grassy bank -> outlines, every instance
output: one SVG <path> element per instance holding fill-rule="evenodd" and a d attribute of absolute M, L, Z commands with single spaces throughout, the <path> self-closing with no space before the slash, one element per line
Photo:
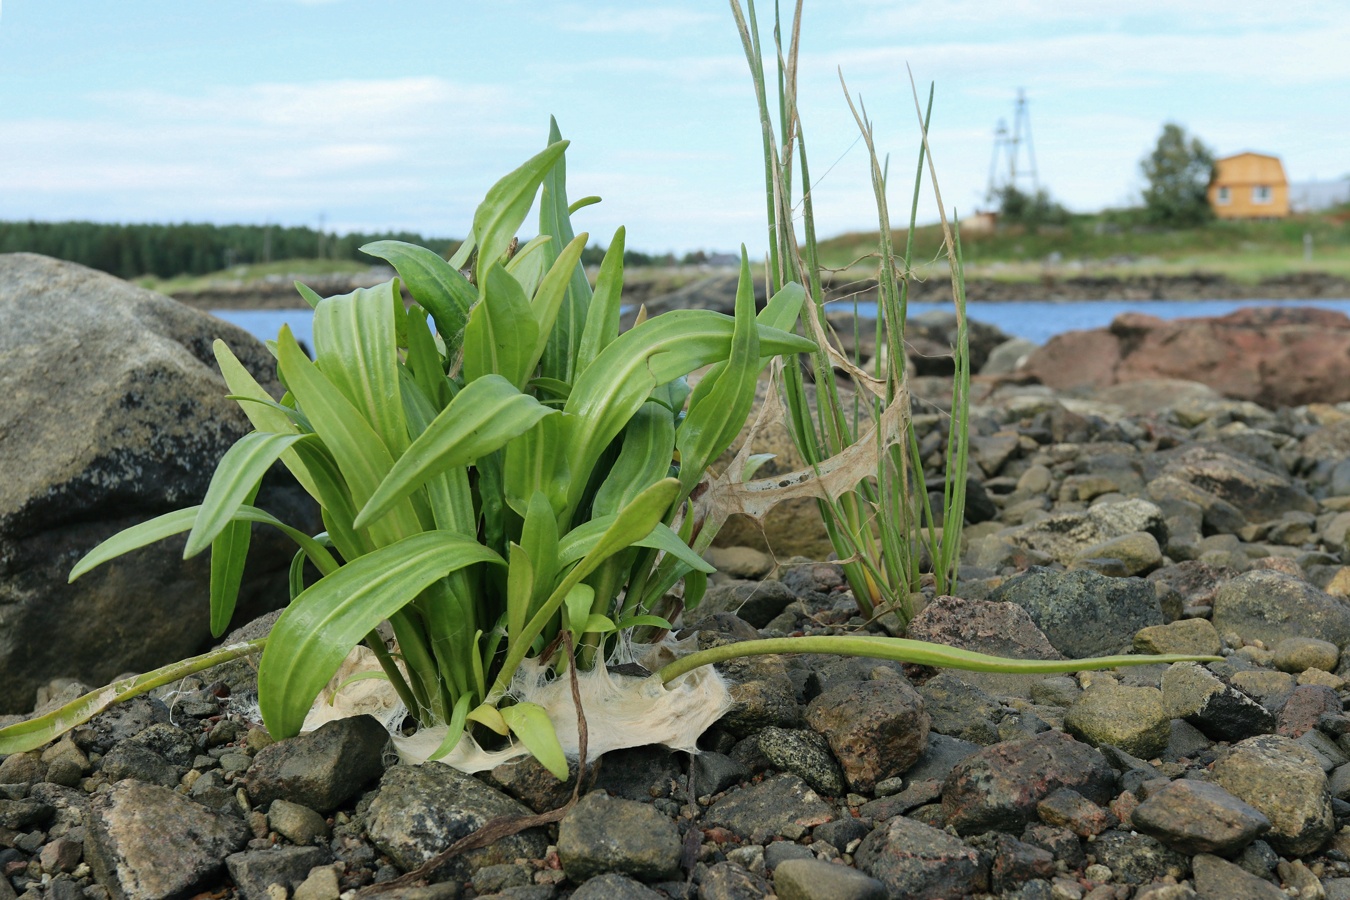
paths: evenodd
<path fill-rule="evenodd" d="M 1033 233 L 1019 227 L 1002 227 L 985 235 L 963 229 L 962 244 L 968 276 L 1013 280 L 1034 280 L 1049 276 L 1093 275 L 1122 277 L 1147 274 L 1184 275 L 1202 271 L 1249 283 L 1296 272 L 1321 272 L 1350 278 L 1350 211 L 1302 215 L 1279 221 L 1217 222 L 1196 229 L 1168 230 L 1129 225 L 1110 213 L 1076 216 L 1065 226 L 1042 227 Z M 876 246 L 876 232 L 848 233 L 820 242 L 821 260 L 830 267 L 845 269 L 860 263 Z M 915 229 L 916 260 L 937 259 L 941 252 L 940 226 L 928 226 Z M 1305 233 L 1312 238 L 1311 260 L 1305 254 Z M 897 230 L 895 240 L 903 243 L 906 233 Z"/>

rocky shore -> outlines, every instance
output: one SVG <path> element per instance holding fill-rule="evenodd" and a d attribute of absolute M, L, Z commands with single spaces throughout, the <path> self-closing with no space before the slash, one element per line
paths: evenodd
<path fill-rule="evenodd" d="M 805 657 L 759 658 L 726 666 L 738 703 L 694 758 L 645 747 L 592 760 L 583 799 L 555 825 L 531 829 L 443 864 L 426 888 L 398 887 L 384 897 L 895 897 L 1124 898 L 1350 897 L 1350 717 L 1346 717 L 1350 572 L 1344 565 L 1350 521 L 1350 406 L 1313 405 L 1275 410 L 1223 398 L 1201 385 L 1151 382 L 1104 389 L 1091 399 L 1067 398 L 1041 386 L 1002 385 L 982 399 L 973 418 L 974 487 L 959 597 L 927 597 L 908 635 L 1022 658 L 1136 651 L 1222 654 L 1223 662 L 1050 677 L 924 671 L 884 662 Z M 349 719 L 298 738 L 274 743 L 255 720 L 250 667 L 237 664 L 120 707 L 44 749 L 0 760 L 0 897 L 217 897 L 325 899 L 394 880 L 495 817 L 554 810 L 572 793 L 531 763 L 516 763 L 475 778 L 438 765 L 397 765 L 373 719 Z M 714 551 L 722 576 L 687 631 L 704 644 L 768 635 L 897 629 L 893 619 L 864 622 L 835 565 L 736 548 Z M 56 702 L 81 688 L 57 682 L 39 692 L 39 703 Z"/>
<path fill-rule="evenodd" d="M 1040 279 L 1024 281 L 971 277 L 966 280 L 967 300 L 978 302 L 1036 301 L 1252 299 L 1288 300 L 1350 297 L 1350 280 L 1325 273 L 1297 273 L 1254 282 L 1237 281 L 1217 274 L 1110 276 L 1067 275 L 1048 272 Z M 623 301 L 632 308 L 645 303 L 653 314 L 672 307 L 731 308 L 737 279 L 734 271 L 675 270 L 645 278 L 641 272 L 626 282 Z M 296 308 L 302 304 L 292 285 L 292 279 L 274 277 L 262 282 L 232 283 L 176 293 L 174 298 L 198 310 Z M 326 296 L 385 281 L 394 274 L 390 270 L 373 269 L 368 275 L 305 280 L 322 295 Z M 839 278 L 825 282 L 830 299 L 856 296 L 863 301 L 876 300 L 876 281 Z M 909 297 L 916 302 L 951 303 L 950 283 L 939 279 L 913 283 Z"/>
<path fill-rule="evenodd" d="M 253 667 L 245 659 L 118 706 L 42 749 L 0 757 L 0 900 L 444 898 L 1015 898 L 1019 900 L 1350 899 L 1350 565 L 1350 402 L 1263 406 L 1190 380 L 1145 378 L 1064 389 L 1028 382 L 989 333 L 971 415 L 971 471 L 960 585 L 954 597 L 923 589 L 906 636 L 1019 658 L 1065 658 L 1131 651 L 1222 656 L 1222 661 L 1052 676 L 937 671 L 879 661 L 799 656 L 761 657 L 724 664 L 736 703 L 692 757 L 649 746 L 589 760 L 577 803 L 558 817 L 438 862 L 413 885 L 405 876 L 493 820 L 547 813 L 570 802 L 579 772 L 563 785 L 528 760 L 470 777 L 440 764 L 399 764 L 373 718 L 343 719 L 304 736 L 275 742 L 258 723 Z M 147 334 L 134 357 L 106 348 L 130 373 L 118 383 L 86 334 L 40 328 L 54 352 L 85 348 L 84 404 L 137 414 L 179 395 L 162 385 L 191 377 L 211 396 L 204 350 L 217 323 L 80 268 L 20 255 L 0 258 L 0 285 L 25 285 L 19 300 L 0 290 L 0 305 L 30 327 L 43 310 L 65 322 L 57 297 L 105 308 L 95 331 Z M 810 546 L 814 510 L 780 518 L 757 549 L 738 541 L 711 551 L 720 573 L 682 633 L 704 646 L 760 636 L 852 632 L 901 634 L 896 616 L 864 620 L 837 566 L 784 548 Z M 112 633 L 121 607 L 67 607 L 63 574 L 105 507 L 58 514 L 31 504 L 0 508 L 0 613 L 47 607 L 49 654 L 5 644 L 8 723 L 86 690 L 66 675 L 89 664 L 62 631 L 98 614 Z M 87 463 L 119 516 L 138 467 L 176 448 L 137 442 L 98 415 L 54 429 L 48 486 L 33 483 L 34 497 L 86 497 L 88 476 L 71 476 L 64 445 L 120 440 L 115 472 L 101 456 Z M 157 617 L 205 617 L 202 583 L 180 574 L 127 591 L 133 573 L 115 576 L 102 593 L 161 602 Z M 913 377 L 921 452 L 931 465 L 941 460 L 950 383 L 941 373 Z M 183 474 L 162 467 L 142 505 L 183 504 L 202 476 L 196 465 Z M 25 570 L 40 537 L 61 528 L 57 557 Z M 0 342 L 1 375 L 39 357 Z M 9 396 L 37 398 L 37 388 L 10 378 Z M 3 469 L 4 502 L 14 501 L 19 480 Z"/>

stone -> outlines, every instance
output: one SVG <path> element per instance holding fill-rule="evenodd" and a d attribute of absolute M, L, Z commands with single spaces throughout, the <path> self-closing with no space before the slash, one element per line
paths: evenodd
<path fill-rule="evenodd" d="M 593 791 L 581 799 L 559 823 L 557 845 L 559 859 L 570 880 L 580 882 L 605 872 L 615 872 L 648 881 L 673 880 L 679 876 L 682 842 L 674 822 L 648 804 L 621 798 L 612 798 L 600 791 Z"/>
<path fill-rule="evenodd" d="M 999 741 L 998 725 L 1003 716 L 1003 708 L 995 699 L 977 687 L 966 682 L 964 671 L 959 675 L 945 670 L 918 687 L 934 732 L 983 745 L 993 744 Z"/>
<path fill-rule="evenodd" d="M 1008 375 L 1018 370 L 1039 346 L 1033 342 L 1022 338 L 1012 338 L 992 348 L 983 367 L 978 370 L 980 375 Z"/>
<path fill-rule="evenodd" d="M 705 558 L 721 573 L 732 578 L 741 579 L 761 579 L 772 571 L 775 565 L 773 558 L 763 551 L 748 547 L 711 547 L 705 554 Z"/>
<path fill-rule="evenodd" d="M 1334 672 L 1339 661 L 1340 653 L 1339 647 L 1332 642 L 1312 637 L 1295 637 L 1282 639 L 1273 648 L 1275 667 L 1281 671 L 1297 674 L 1311 668 L 1321 669 L 1326 672 Z"/>
<path fill-rule="evenodd" d="M 1282 709 L 1277 720 L 1276 733 L 1293 738 L 1298 738 L 1316 728 L 1320 718 L 1325 715 L 1339 715 L 1343 712 L 1342 703 L 1337 692 L 1327 686 L 1308 684 L 1295 687 Z"/>
<path fill-rule="evenodd" d="M 225 858 L 226 866 L 243 900 L 273 900 L 270 890 L 272 885 L 280 885 L 289 890 L 293 890 L 308 877 L 310 870 L 327 862 L 330 856 L 325 848 L 313 847 L 277 847 L 265 850 L 253 850 L 236 853 Z"/>
<path fill-rule="evenodd" d="M 902 816 L 896 816 L 878 827 L 865 838 L 855 854 L 855 862 L 861 870 L 884 884 L 891 897 L 960 897 L 985 891 L 989 882 L 989 863 L 978 851 L 947 833 Z"/>
<path fill-rule="evenodd" d="M 782 729 L 768 726 L 737 745 L 738 752 L 743 745 L 753 745 L 754 752 L 758 753 L 770 768 L 794 774 L 806 781 L 813 789 L 828 796 L 842 796 L 846 787 L 841 769 L 831 752 L 828 741 L 817 732 L 800 729 Z"/>
<path fill-rule="evenodd" d="M 812 700 L 807 708 L 806 721 L 811 728 L 825 737 L 841 766 L 850 789 L 861 792 L 870 791 L 878 781 L 904 773 L 925 750 L 931 723 L 920 696 L 903 678 L 839 684 Z"/>
<path fill-rule="evenodd" d="M 1157 542 L 1166 538 L 1164 518 L 1158 506 L 1140 497 L 1113 503 L 1102 503 L 1082 512 L 1061 512 L 1033 522 L 1008 528 L 998 533 L 999 538 L 1016 546 L 1048 556 L 1063 565 L 1068 566 L 1088 549 L 1114 539 L 1141 532 L 1151 533 Z"/>
<path fill-rule="evenodd" d="M 60 675 L 98 686 L 127 671 L 139 672 L 201 652 L 210 644 L 209 622 L 201 604 L 209 586 L 209 553 L 183 561 L 184 537 L 169 539 L 118 558 L 69 583 L 71 565 L 96 545 L 130 525 L 201 501 L 219 457 L 251 427 L 219 376 L 210 345 L 215 338 L 226 340 L 244 365 L 275 398 L 281 396 L 273 359 L 262 344 L 232 325 L 100 272 L 32 253 L 0 254 L 0 392 L 6 399 L 0 418 L 0 551 L 6 563 L 0 586 L 0 714 L 29 711 L 36 688 Z M 284 605 L 292 543 L 277 531 L 256 529 L 238 609 L 239 620 Z M 295 485 L 268 481 L 258 503 L 308 534 L 320 529 L 316 508 Z"/>
<path fill-rule="evenodd" d="M 704 751 L 692 757 L 690 764 L 690 776 L 695 794 L 699 796 L 717 794 L 750 777 L 750 771 L 744 764 L 724 754 L 713 751 Z"/>
<path fill-rule="evenodd" d="M 1093 684 L 1078 697 L 1066 712 L 1064 722 L 1065 730 L 1094 746 L 1109 744 L 1145 760 L 1158 755 L 1166 748 L 1171 734 L 1170 721 L 1172 717 L 1164 707 L 1162 691 L 1149 687 L 1133 687 L 1105 682 Z"/>
<path fill-rule="evenodd" d="M 761 877 L 732 862 L 719 862 L 708 868 L 704 875 L 699 887 L 699 900 L 754 900 L 770 895 L 768 883 Z"/>
<path fill-rule="evenodd" d="M 1062 788 L 1049 794 L 1036 804 L 1036 811 L 1041 821 L 1050 826 L 1065 828 L 1084 838 L 1096 836 L 1118 823 L 1114 815 L 1071 789 Z"/>
<path fill-rule="evenodd" d="M 1179 779 L 1150 792 L 1147 798 L 1130 814 L 1133 829 L 1158 839 L 1173 849 L 1186 854 L 1210 853 L 1231 857 L 1271 828 L 1270 820 L 1256 808 L 1234 796 L 1219 785 L 1190 779 Z"/>
<path fill-rule="evenodd" d="M 720 825 L 749 840 L 760 843 L 794 830 L 813 827 L 834 820 L 834 809 L 800 779 L 790 774 L 781 774 L 724 795 L 705 811 L 704 818 L 708 825 Z"/>
<path fill-rule="evenodd" d="M 1109 869 L 1111 881 L 1123 884 L 1146 884 L 1169 876 L 1175 879 L 1183 878 L 1189 870 L 1189 861 L 1186 856 L 1168 848 L 1153 837 L 1135 832 L 1112 830 L 1101 835 L 1090 846 L 1099 863 Z"/>
<path fill-rule="evenodd" d="M 1203 853 L 1193 857 L 1192 864 L 1196 892 L 1200 898 L 1223 898 L 1227 900 L 1287 900 L 1286 895 L 1275 885 L 1217 856 Z"/>
<path fill-rule="evenodd" d="M 1167 624 L 1145 627 L 1135 634 L 1133 645 L 1135 651 L 1142 654 L 1167 654 L 1208 656 L 1218 656 L 1222 649 L 1222 641 L 1220 635 L 1209 620 L 1198 618 L 1176 620 Z"/>
<path fill-rule="evenodd" d="M 719 585 L 711 587 L 699 606 L 700 613 L 709 614 L 724 612 L 733 613 L 757 628 L 763 628 L 789 604 L 795 600 L 796 596 L 792 589 L 778 581 L 764 580 Z"/>
<path fill-rule="evenodd" d="M 1033 570 L 1009 580 L 991 593 L 989 600 L 1012 602 L 1024 608 L 1052 645 L 1068 658 L 1080 658 L 1123 653 L 1130 648 L 1134 634 L 1144 627 L 1163 624 L 1162 614 L 1154 589 L 1143 580 L 1111 578 L 1085 571 L 1063 572 L 1041 569 Z"/>
<path fill-rule="evenodd" d="M 1335 828 L 1327 778 L 1315 756 L 1288 738 L 1277 735 L 1262 735 L 1239 742 L 1213 766 L 1213 780 L 1227 791 L 1257 809 L 1271 821 L 1271 830 L 1264 838 L 1278 853 L 1302 857 L 1315 851 L 1330 838 Z"/>
<path fill-rule="evenodd" d="M 1115 773 L 1098 751 L 1060 732 L 1048 731 L 1030 738 L 1002 742 L 983 749 L 963 759 L 954 766 L 943 785 L 942 806 L 947 822 L 961 834 L 973 834 L 994 829 L 1018 834 L 1027 823 L 1036 819 L 1036 805 L 1052 792 L 1061 788 L 1070 787 L 1100 806 L 1108 803 L 1115 793 Z"/>
<path fill-rule="evenodd" d="M 1148 532 L 1135 532 L 1103 541 L 1080 550 L 1070 564 L 1076 566 L 1088 560 L 1105 559 L 1117 561 L 1124 576 L 1134 576 L 1145 575 L 1163 564 L 1163 554 L 1157 538 Z"/>
<path fill-rule="evenodd" d="M 1164 710 L 1169 717 L 1183 719 L 1212 739 L 1234 741 L 1275 730 L 1276 719 L 1263 705 L 1225 682 L 1207 668 L 1191 662 L 1174 663 L 1164 673 L 1161 681 Z"/>
<path fill-rule="evenodd" d="M 388 769 L 381 778 L 377 794 L 371 802 L 366 826 L 370 841 L 405 871 L 413 870 L 461 838 L 475 832 L 492 819 L 503 816 L 531 816 L 530 809 L 475 778 L 444 764 L 397 765 Z M 470 871 L 483 866 L 513 862 L 516 858 L 537 859 L 544 857 L 548 843 L 542 829 L 533 828 L 500 839 L 490 846 L 466 851 L 436 871 L 439 878 L 466 880 Z"/>
<path fill-rule="evenodd" d="M 1053 647 L 1023 608 L 1013 603 L 1003 603 L 940 595 L 931 601 L 909 622 L 906 637 L 1008 658 L 1050 660 L 1064 657 Z M 1008 673 L 963 671 L 960 677 L 967 683 L 998 696 L 1029 696 L 1033 685 L 1043 677 Z"/>
<path fill-rule="evenodd" d="M 282 799 L 275 799 L 266 811 L 269 828 L 296 845 L 306 845 L 324 842 L 328 838 L 330 830 L 323 816 L 308 807 Z"/>
<path fill-rule="evenodd" d="M 1248 641 L 1259 640 L 1271 646 L 1286 638 L 1315 636 L 1343 647 L 1350 639 L 1350 607 L 1302 580 L 1283 573 L 1269 570 L 1253 570 L 1240 575 L 1221 586 L 1214 597 L 1212 623 L 1221 633 L 1234 632 Z"/>
<path fill-rule="evenodd" d="M 568 759 L 568 777 L 561 781 L 532 756 L 523 756 L 501 764 L 480 775 L 489 784 L 505 792 L 537 813 L 544 813 L 560 808 L 571 800 L 577 784 L 578 765 L 576 760 Z M 587 793 L 596 783 L 604 762 L 610 755 L 588 761 L 585 785 L 581 793 Z"/>
<path fill-rule="evenodd" d="M 302 882 L 295 887 L 291 900 L 336 900 L 340 895 L 339 873 L 344 866 L 340 863 L 335 866 L 321 866 L 313 868 Z"/>
<path fill-rule="evenodd" d="M 1294 406 L 1315 401 L 1333 403 L 1350 398 L 1350 318 L 1335 311 L 1283 305 L 1239 310 L 1224 316 L 1165 320 L 1140 313 L 1123 313 L 1108 328 L 1069 332 L 1056 336 L 1032 354 L 1020 371 L 1057 390 L 1081 387 L 1102 387 L 1134 381 L 1163 378 L 1202 382 L 1227 397 L 1253 401 L 1269 407 Z"/>
<path fill-rule="evenodd" d="M 625 875 L 617 873 L 605 873 L 589 879 L 578 887 L 571 895 L 572 900 L 662 900 L 664 895 Z"/>
<path fill-rule="evenodd" d="M 853 868 L 813 859 L 787 859 L 773 869 L 774 890 L 779 900 L 884 900 L 888 897 L 885 885 Z"/>
<path fill-rule="evenodd" d="M 255 805 L 265 806 L 278 799 L 288 800 L 321 813 L 330 813 L 353 796 L 383 771 L 383 753 L 390 736 L 373 716 L 364 715 L 330 721 L 317 729 L 268 746 L 257 753 L 244 779 L 249 795 Z"/>
<path fill-rule="evenodd" d="M 156 900 L 190 896 L 225 871 L 224 858 L 243 847 L 249 834 L 244 821 L 209 809 L 165 787 L 125 779 L 91 798 L 85 856 L 99 884 L 106 888 L 115 900 Z"/>

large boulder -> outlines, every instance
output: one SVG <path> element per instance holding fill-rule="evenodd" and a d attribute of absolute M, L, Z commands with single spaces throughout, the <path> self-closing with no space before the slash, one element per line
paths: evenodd
<path fill-rule="evenodd" d="M 0 255 L 0 433 L 0 714 L 30 710 L 37 687 L 55 677 L 71 677 L 96 685 L 127 671 L 142 671 L 197 652 L 208 646 L 209 553 L 183 562 L 183 538 L 167 540 L 104 565 L 71 584 L 66 583 L 71 566 L 98 543 L 130 525 L 201 501 L 219 457 L 250 428 L 215 368 L 212 340 L 222 337 L 265 388 L 280 397 L 273 361 L 264 346 L 241 330 L 170 299 L 81 266 L 25 253 Z M 285 602 L 285 569 L 294 550 L 278 534 L 257 531 L 236 621 L 243 621 Z M 259 504 L 299 527 L 317 531 L 317 515 L 298 487 L 280 478 L 259 497 Z"/>
<path fill-rule="evenodd" d="M 1272 407 L 1321 402 L 1333 403 L 1350 399 L 1350 317 L 1338 312 L 1304 307 L 1283 306 L 1242 309 L 1221 317 L 1167 320 L 1132 312 L 1117 317 L 1108 329 L 1070 332 L 1055 337 L 1029 358 L 1021 371 L 1056 389 L 1094 388 L 1147 379 L 1172 378 L 1203 382 L 1227 396 Z"/>

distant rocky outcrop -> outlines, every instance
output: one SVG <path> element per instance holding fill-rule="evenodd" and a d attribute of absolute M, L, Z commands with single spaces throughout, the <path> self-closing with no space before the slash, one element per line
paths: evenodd
<path fill-rule="evenodd" d="M 1164 378 L 1202 382 L 1232 399 L 1248 400 L 1270 407 L 1350 400 L 1350 317 L 1338 312 L 1311 308 L 1285 306 L 1242 309 L 1221 317 L 1166 320 L 1132 312 L 1117 317 L 1108 328 L 1060 334 L 1030 356 L 1020 372 L 1056 389 L 1097 388 L 1134 381 Z"/>
<path fill-rule="evenodd" d="M 235 327 L 105 274 L 35 254 L 0 254 L 0 484 L 0 713 L 31 709 L 36 688 L 56 677 L 73 677 L 95 685 L 127 671 L 142 671 L 208 647 L 209 554 L 182 561 L 183 539 L 168 540 L 116 560 L 68 585 L 70 567 L 96 544 L 132 524 L 201 501 L 220 455 L 250 428 L 216 371 L 211 342 L 223 337 L 254 376 L 278 397 L 273 361 L 262 344 Z M 294 549 L 273 532 L 257 532 L 239 609 L 240 622 L 285 602 L 285 571 Z M 265 490 L 258 503 L 299 527 L 317 531 L 316 512 L 298 487 L 282 482 Z"/>

